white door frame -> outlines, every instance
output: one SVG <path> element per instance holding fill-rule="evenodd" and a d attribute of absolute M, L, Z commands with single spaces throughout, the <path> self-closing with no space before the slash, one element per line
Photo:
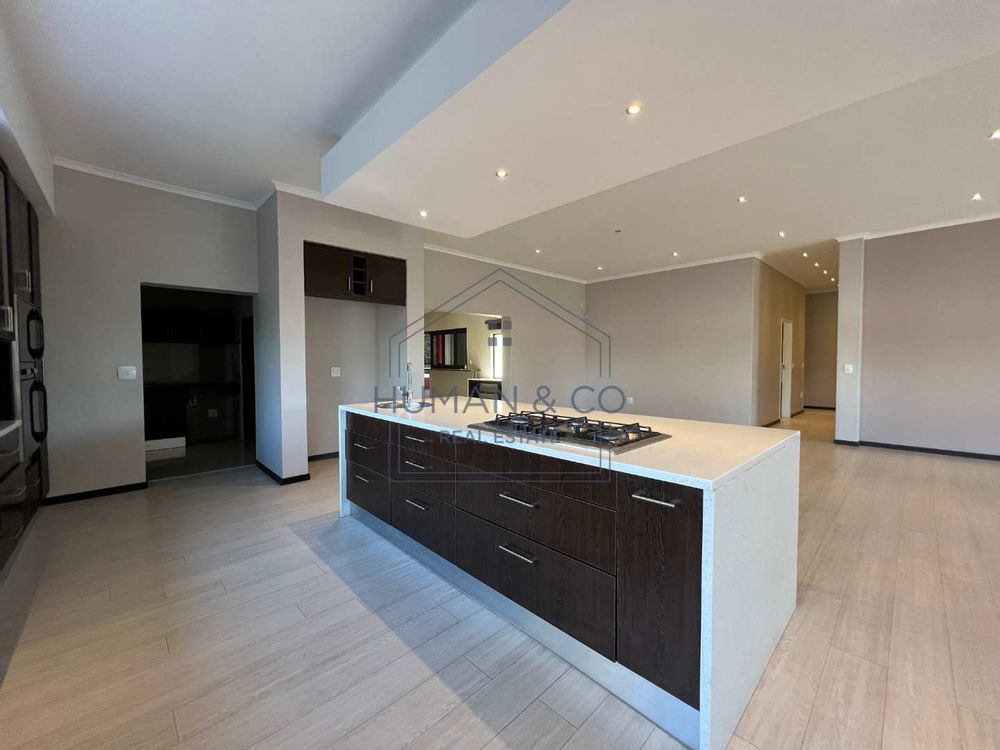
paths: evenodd
<path fill-rule="evenodd" d="M 781 419 L 787 419 L 791 417 L 792 407 L 792 390 L 794 363 L 793 359 L 794 343 L 794 325 L 792 320 L 782 319 L 780 323 L 779 397 L 779 415 Z"/>

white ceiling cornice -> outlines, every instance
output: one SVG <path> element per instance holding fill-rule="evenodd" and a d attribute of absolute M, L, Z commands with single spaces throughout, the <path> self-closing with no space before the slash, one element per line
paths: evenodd
<path fill-rule="evenodd" d="M 54 166 L 68 169 L 135 185 L 152 189 L 241 209 L 255 211 L 257 206 L 251 203 L 224 196 L 188 188 L 121 172 L 61 157 L 56 156 L 52 158 Z"/>
<path fill-rule="evenodd" d="M 643 270 L 607 276 L 597 279 L 590 280 L 584 283 L 597 283 L 652 274 L 726 262 L 743 259 L 754 258 L 763 261 L 765 260 L 760 253 L 754 252 L 727 256 L 683 263 Z"/>
<path fill-rule="evenodd" d="M 435 244 L 425 243 L 423 249 L 464 258 L 481 262 L 500 267 L 523 271 L 571 282 L 582 284 L 587 284 L 587 280 L 581 278 L 553 272 L 529 266 L 502 261 L 492 258 L 461 251 Z"/>
<path fill-rule="evenodd" d="M 271 180 L 274 190 L 322 202 L 322 197 L 319 191 L 305 188 L 292 184 Z"/>

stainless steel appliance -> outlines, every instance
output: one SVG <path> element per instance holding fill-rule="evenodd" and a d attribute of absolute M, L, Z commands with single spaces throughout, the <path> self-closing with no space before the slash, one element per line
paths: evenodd
<path fill-rule="evenodd" d="M 670 438 L 668 434 L 660 433 L 638 423 L 624 423 L 592 419 L 585 416 L 562 416 L 553 413 L 533 411 L 521 411 L 497 415 L 491 420 L 485 422 L 470 424 L 468 428 L 503 434 L 519 434 L 527 437 L 605 450 L 617 454 L 662 440 Z"/>

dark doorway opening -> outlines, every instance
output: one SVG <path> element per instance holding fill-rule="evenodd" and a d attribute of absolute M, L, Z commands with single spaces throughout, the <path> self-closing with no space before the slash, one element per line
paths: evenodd
<path fill-rule="evenodd" d="M 206 472 L 252 464 L 255 458 L 255 411 L 252 297 L 244 295 L 198 291 L 143 285 L 141 291 L 144 401 L 147 479 L 151 480 Z"/>

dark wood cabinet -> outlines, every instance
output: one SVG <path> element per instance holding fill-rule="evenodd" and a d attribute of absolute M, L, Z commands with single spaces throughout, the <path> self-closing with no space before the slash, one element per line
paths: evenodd
<path fill-rule="evenodd" d="M 347 469 L 347 490 L 350 501 L 356 504 L 368 512 L 386 522 L 390 522 L 390 484 L 388 478 L 376 472 L 355 463 L 348 461 L 346 465 Z"/>
<path fill-rule="evenodd" d="M 515 602 L 532 611 L 537 611 L 534 544 L 520 536 L 469 514 L 457 509 L 455 556 L 457 565 L 476 578 Z"/>
<path fill-rule="evenodd" d="M 365 301 L 393 305 L 406 305 L 406 260 L 378 255 L 312 242 L 305 242 L 303 251 L 304 271 L 304 288 L 306 296 Z"/>
<path fill-rule="evenodd" d="M 347 459 L 355 464 L 375 471 L 385 476 L 389 476 L 390 453 L 388 444 L 374 438 L 351 432 L 345 432 L 346 443 L 344 447 Z"/>
<path fill-rule="evenodd" d="M 617 597 L 618 620 L 617 653 L 619 662 L 695 708 L 699 708 L 701 621 L 702 492 L 697 489 L 620 473 L 617 477 L 617 534 L 618 538 Z"/>
<path fill-rule="evenodd" d="M 392 482 L 390 492 L 392 525 L 410 537 L 434 552 L 449 560 L 454 560 L 455 527 L 455 511 L 452 505 L 400 483 Z"/>
<path fill-rule="evenodd" d="M 347 413 L 347 430 L 353 433 L 370 437 L 385 443 L 388 443 L 390 439 L 390 423 L 384 420 L 353 413 Z"/>
<path fill-rule="evenodd" d="M 17 189 L 12 180 L 9 179 L 5 169 L 0 165 L 0 340 L 13 340 L 15 336 L 15 317 L 13 305 L 13 294 L 10 284 L 11 280 L 10 267 L 11 222 L 9 218 L 11 204 L 9 198 L 11 191 Z"/>
<path fill-rule="evenodd" d="M 378 255 L 368 254 L 366 258 L 366 270 L 368 282 L 367 296 L 370 301 L 384 304 L 405 305 L 406 297 L 406 262 L 402 259 Z"/>
<path fill-rule="evenodd" d="M 453 462 L 455 461 L 455 446 L 456 438 L 451 434 L 434 431 L 402 424 L 396 424 L 392 425 L 393 433 L 393 442 L 397 445 L 415 451 L 432 455 L 438 458 Z"/>
<path fill-rule="evenodd" d="M 396 482 L 400 482 L 449 504 L 454 504 L 456 484 L 455 464 L 428 454 L 422 453 L 395 445 L 390 458 L 390 470 L 392 479 Z"/>

